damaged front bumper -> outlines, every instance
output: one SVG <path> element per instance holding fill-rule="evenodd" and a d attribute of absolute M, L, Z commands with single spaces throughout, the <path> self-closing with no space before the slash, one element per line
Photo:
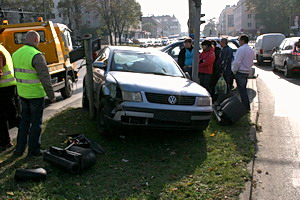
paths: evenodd
<path fill-rule="evenodd" d="M 129 102 L 122 102 L 118 107 L 113 110 L 113 117 L 106 117 L 109 123 L 114 126 L 119 126 L 140 127 L 166 129 L 175 129 L 192 130 L 201 128 L 208 125 L 208 123 L 211 117 L 212 110 L 211 106 L 204 107 L 194 106 L 187 106 L 161 105 L 157 104 L 147 105 L 143 105 L 143 103 Z"/>

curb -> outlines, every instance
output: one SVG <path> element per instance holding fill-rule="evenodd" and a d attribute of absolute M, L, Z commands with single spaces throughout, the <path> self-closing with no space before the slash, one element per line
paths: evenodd
<path fill-rule="evenodd" d="M 253 143 L 255 152 L 259 151 L 258 150 L 256 132 L 261 128 L 258 122 L 259 116 L 259 102 L 257 84 L 257 80 L 255 79 L 249 79 L 248 86 L 249 89 L 250 87 L 253 91 L 249 92 L 249 97 L 253 99 L 251 103 L 251 105 L 250 120 L 252 125 L 248 133 L 249 140 L 250 139 Z M 243 191 L 239 196 L 239 200 L 252 200 L 252 193 L 254 184 L 253 177 L 254 171 L 255 157 L 256 159 L 255 154 L 252 159 L 248 164 L 248 167 L 247 167 L 251 177 L 249 181 L 245 183 L 245 187 Z"/>

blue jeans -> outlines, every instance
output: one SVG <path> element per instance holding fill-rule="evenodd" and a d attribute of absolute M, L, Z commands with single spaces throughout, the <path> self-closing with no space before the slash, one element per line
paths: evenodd
<path fill-rule="evenodd" d="M 248 75 L 249 74 L 239 73 L 238 71 L 238 73 L 234 75 L 234 76 L 236 80 L 238 91 L 240 95 L 241 99 L 242 102 L 246 109 L 250 111 L 250 104 L 248 95 L 246 85 L 247 87 Z"/>
<path fill-rule="evenodd" d="M 40 150 L 40 141 L 42 120 L 44 105 L 44 98 L 29 99 L 21 98 L 21 120 L 19 126 L 17 140 L 16 152 L 21 153 L 23 153 L 25 150 L 27 142 L 28 140 L 28 154 L 34 153 L 38 153 Z"/>

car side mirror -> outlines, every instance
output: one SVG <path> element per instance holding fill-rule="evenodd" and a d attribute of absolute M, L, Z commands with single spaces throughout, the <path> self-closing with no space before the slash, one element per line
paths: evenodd
<path fill-rule="evenodd" d="M 279 47 L 274 47 L 273 50 L 273 52 L 275 52 L 279 50 Z"/>
<path fill-rule="evenodd" d="M 93 63 L 93 67 L 96 68 L 102 69 L 106 68 L 106 64 L 103 62 L 96 61 Z"/>

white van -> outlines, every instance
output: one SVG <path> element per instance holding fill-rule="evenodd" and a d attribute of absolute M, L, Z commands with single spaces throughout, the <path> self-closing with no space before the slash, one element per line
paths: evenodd
<path fill-rule="evenodd" d="M 285 35 L 284 35 L 280 33 L 271 33 L 267 34 L 264 34 L 257 37 L 255 45 L 255 52 L 258 65 L 262 64 L 264 61 L 265 60 L 272 60 L 271 55 L 272 57 L 272 54 L 273 48 L 279 46 L 281 42 L 285 39 Z"/>

